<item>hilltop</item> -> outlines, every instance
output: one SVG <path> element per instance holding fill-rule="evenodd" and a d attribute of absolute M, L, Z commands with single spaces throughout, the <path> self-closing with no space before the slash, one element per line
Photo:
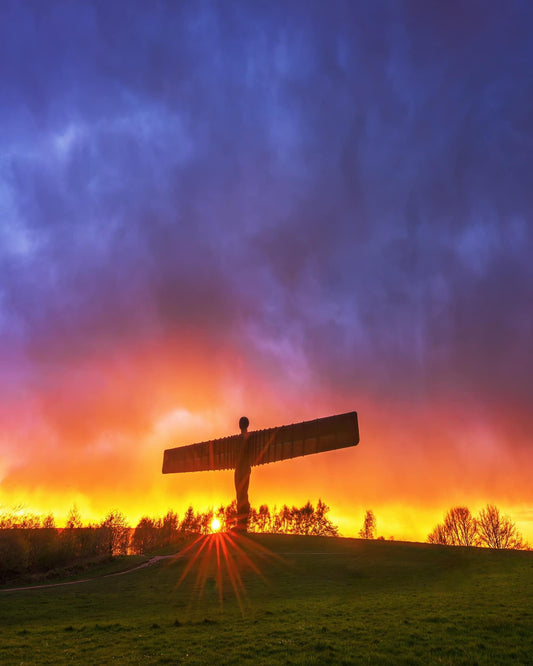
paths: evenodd
<path fill-rule="evenodd" d="M 177 559 L 169 558 L 122 576 L 100 578 L 73 586 L 0 593 L 0 663 L 15 663 L 217 663 L 397 663 L 528 663 L 533 650 L 533 553 L 337 538 L 258 535 L 227 544 L 221 536 L 203 542 Z M 223 576 L 218 575 L 217 561 L 222 563 Z"/>

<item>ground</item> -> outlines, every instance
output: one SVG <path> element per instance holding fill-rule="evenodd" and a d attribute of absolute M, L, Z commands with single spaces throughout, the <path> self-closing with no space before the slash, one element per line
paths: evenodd
<path fill-rule="evenodd" d="M 102 577 L 75 585 L 0 593 L 0 664 L 188 663 L 193 664 L 362 664 L 468 664 L 531 663 L 533 648 L 533 553 L 345 539 L 259 535 L 246 538 L 209 537 L 178 558 L 162 559 L 151 565 L 120 576 Z"/>

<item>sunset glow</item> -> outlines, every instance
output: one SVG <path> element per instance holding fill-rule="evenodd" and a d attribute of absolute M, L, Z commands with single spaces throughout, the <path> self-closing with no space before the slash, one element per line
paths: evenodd
<path fill-rule="evenodd" d="M 100 521 L 111 508 L 124 512 L 133 527 L 142 516 L 163 516 L 171 508 L 182 518 L 189 504 L 202 511 L 228 505 L 235 497 L 232 471 L 161 475 L 163 449 L 238 433 L 239 416 L 248 416 L 251 431 L 356 410 L 359 416 L 359 446 L 254 468 L 249 489 L 252 506 L 299 506 L 322 499 L 343 536 L 357 536 L 367 508 L 376 514 L 378 535 L 422 542 L 451 506 L 468 506 L 474 513 L 490 502 L 512 517 L 525 538 L 533 544 L 533 371 L 533 256 L 531 164 L 531 91 L 533 10 L 526 4 L 503 14 L 466 3 L 459 11 L 445 3 L 333 4 L 308 0 L 281 10 L 273 3 L 144 3 L 70 4 L 8 3 L 1 11 L 2 104 L 0 110 L 0 511 L 52 512 L 61 526 L 75 504 L 85 521 Z"/>

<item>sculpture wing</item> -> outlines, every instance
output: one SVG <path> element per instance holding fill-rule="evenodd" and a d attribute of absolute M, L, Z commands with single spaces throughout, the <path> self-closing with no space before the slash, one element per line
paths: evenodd
<path fill-rule="evenodd" d="M 359 441 L 358 421 L 356 412 L 347 413 L 255 432 L 250 434 L 250 459 L 252 465 L 258 465 L 357 445 Z"/>
<path fill-rule="evenodd" d="M 280 427 L 250 432 L 247 442 L 250 464 L 259 465 L 356 445 L 359 441 L 358 421 L 356 411 Z M 238 455 L 244 444 L 241 434 L 165 450 L 162 473 L 172 473 L 231 469 L 236 466 Z"/>
<path fill-rule="evenodd" d="M 237 452 L 242 445 L 242 437 L 241 434 L 165 450 L 162 473 L 173 473 L 230 469 L 235 467 L 237 459 Z"/>

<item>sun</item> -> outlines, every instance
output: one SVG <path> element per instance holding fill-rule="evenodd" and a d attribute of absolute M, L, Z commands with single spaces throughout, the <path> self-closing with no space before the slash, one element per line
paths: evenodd
<path fill-rule="evenodd" d="M 217 532 L 221 529 L 221 523 L 219 519 L 217 518 L 213 518 L 210 525 L 212 533 Z"/>

